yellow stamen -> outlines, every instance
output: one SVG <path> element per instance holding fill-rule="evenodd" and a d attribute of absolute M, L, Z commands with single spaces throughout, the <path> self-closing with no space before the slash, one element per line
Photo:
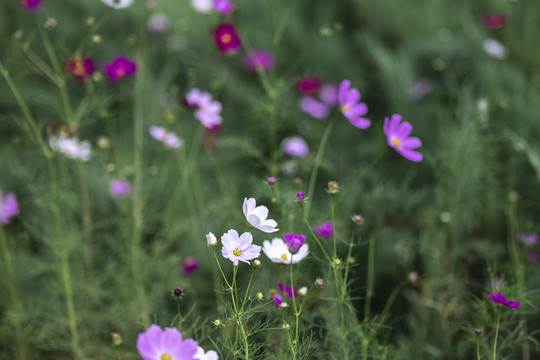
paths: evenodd
<path fill-rule="evenodd" d="M 80 61 L 75 61 L 72 72 L 75 76 L 85 76 L 85 70 L 83 66 Z"/>
<path fill-rule="evenodd" d="M 161 360 L 172 360 L 172 359 L 171 355 L 165 353 L 165 355 L 164 353 L 161 357 Z"/>
<path fill-rule="evenodd" d="M 233 251 L 233 255 L 238 256 L 240 256 L 242 253 L 240 250 L 235 248 Z"/>
<path fill-rule="evenodd" d="M 391 140 L 393 141 L 391 142 L 393 142 L 395 146 L 399 147 L 401 144 L 399 140 L 400 139 L 395 138 Z"/>
<path fill-rule="evenodd" d="M 226 44 L 230 43 L 232 39 L 231 35 L 226 33 L 221 36 L 221 42 L 225 44 Z"/>
<path fill-rule="evenodd" d="M 286 253 L 284 253 L 281 255 L 281 259 L 285 261 L 288 260 L 288 257 Z"/>
<path fill-rule="evenodd" d="M 341 108 L 342 112 L 347 112 L 349 111 L 349 107 L 347 105 L 343 105 Z"/>

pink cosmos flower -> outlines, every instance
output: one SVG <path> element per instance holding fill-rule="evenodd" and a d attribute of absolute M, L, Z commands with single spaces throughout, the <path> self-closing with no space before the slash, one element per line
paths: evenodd
<path fill-rule="evenodd" d="M 156 126 L 151 126 L 149 130 L 150 135 L 155 139 L 164 143 L 167 147 L 177 149 L 182 148 L 184 144 L 182 139 L 181 139 L 175 134 L 171 132 L 168 132 L 165 128 Z"/>
<path fill-rule="evenodd" d="M 161 360 L 165 359 L 184 360 L 193 360 L 198 348 L 198 343 L 192 339 L 184 339 L 177 328 L 167 328 L 163 331 L 159 325 L 152 325 L 144 332 L 139 334 L 137 341 L 137 349 L 144 360 Z"/>
<path fill-rule="evenodd" d="M 504 27 L 507 21 L 507 16 L 503 13 L 490 13 L 492 14 L 487 14 L 484 18 L 484 24 L 486 28 L 494 30 L 497 29 Z"/>
<path fill-rule="evenodd" d="M 37 11 L 41 5 L 42 0 L 19 0 L 19 2 L 26 10 L 31 11 Z"/>
<path fill-rule="evenodd" d="M 315 76 L 306 76 L 301 78 L 295 83 L 295 87 L 298 92 L 303 95 L 312 95 L 316 94 L 319 89 L 321 85 L 321 80 L 319 77 Z"/>
<path fill-rule="evenodd" d="M 277 294 L 273 294 L 272 297 L 274 300 L 275 305 L 278 309 L 280 306 L 284 301 L 283 297 L 279 294 L 275 293 Z"/>
<path fill-rule="evenodd" d="M 195 112 L 195 116 L 201 123 L 206 130 L 214 130 L 222 125 L 222 118 L 220 114 L 222 110 L 222 106 L 220 102 L 212 100 L 210 93 L 201 91 L 197 88 L 193 88 L 187 93 L 185 100 L 188 106 L 197 109 Z"/>
<path fill-rule="evenodd" d="M 239 261 L 241 261 L 250 264 L 250 260 L 260 257 L 261 246 L 254 245 L 252 244 L 253 238 L 251 233 L 246 232 L 239 236 L 238 232 L 232 228 L 228 232 L 222 235 L 221 240 L 223 245 L 222 250 L 222 256 L 232 261 L 234 266 L 237 266 Z"/>
<path fill-rule="evenodd" d="M 228 0 L 214 0 L 214 1 L 213 5 L 215 10 L 219 13 L 225 15 L 229 15 L 233 12 L 235 7 L 233 3 Z"/>
<path fill-rule="evenodd" d="M 247 69 L 251 71 L 256 71 L 257 67 L 264 71 L 268 71 L 272 68 L 274 63 L 274 59 L 272 55 L 268 52 L 264 50 L 253 50 L 252 54 L 246 54 L 244 57 L 244 64 Z"/>
<path fill-rule="evenodd" d="M 0 222 L 5 225 L 10 223 L 11 218 L 19 213 L 18 204 L 16 197 L 14 193 L 9 193 L 5 197 L 0 190 Z"/>
<path fill-rule="evenodd" d="M 83 83 L 92 76 L 95 71 L 95 66 L 94 62 L 92 58 L 84 57 L 86 58 L 80 58 L 73 56 L 68 59 L 67 64 L 67 69 L 70 75 L 76 78 L 79 82 Z"/>
<path fill-rule="evenodd" d="M 325 239 L 328 239 L 332 237 L 334 232 L 334 229 L 331 221 L 327 221 L 322 224 L 317 226 L 313 226 L 314 231 L 320 236 Z"/>
<path fill-rule="evenodd" d="M 415 137 L 409 137 L 412 130 L 412 126 L 408 121 L 401 122 L 402 118 L 400 114 L 393 114 L 390 120 L 385 117 L 384 132 L 387 138 L 388 145 L 393 148 L 404 157 L 415 162 L 420 162 L 424 158 L 422 154 L 414 150 L 422 145 L 421 141 Z"/>
<path fill-rule="evenodd" d="M 110 191 L 111 195 L 115 198 L 125 198 L 129 196 L 131 191 L 130 185 L 129 181 L 123 179 L 121 180 L 112 180 L 110 183 Z"/>
<path fill-rule="evenodd" d="M 338 93 L 339 89 L 338 85 L 329 83 L 330 84 L 325 84 L 321 86 L 319 92 L 319 96 L 322 102 L 331 107 L 337 105 L 338 101 Z"/>
<path fill-rule="evenodd" d="M 309 150 L 307 143 L 302 138 L 298 137 L 291 137 L 283 140 L 281 144 L 281 149 L 287 154 L 292 157 L 305 157 Z"/>
<path fill-rule="evenodd" d="M 489 294 L 488 297 L 494 302 L 510 308 L 518 308 L 520 307 L 520 303 L 516 301 L 511 301 L 507 300 L 505 296 L 501 293 L 499 292 L 495 295 L 493 295 Z"/>
<path fill-rule="evenodd" d="M 109 81 L 115 82 L 124 78 L 135 74 L 137 69 L 136 63 L 132 60 L 126 57 L 121 55 L 116 57 L 112 62 L 108 62 L 104 63 L 103 68 L 107 75 Z"/>
<path fill-rule="evenodd" d="M 194 272 L 198 269 L 199 265 L 197 258 L 194 256 L 189 256 L 184 260 L 182 264 L 183 272 L 186 274 L 190 274 Z"/>
<path fill-rule="evenodd" d="M 305 235 L 299 235 L 292 233 L 286 233 L 284 237 L 284 239 L 291 253 L 296 254 L 300 249 L 306 239 Z"/>
<path fill-rule="evenodd" d="M 241 46 L 241 42 L 235 28 L 235 25 L 231 23 L 223 23 L 216 27 L 213 31 L 217 47 L 220 52 L 227 54 L 235 54 L 240 51 Z"/>
<path fill-rule="evenodd" d="M 287 285 L 282 283 L 278 283 L 278 287 L 281 292 L 289 298 L 298 297 L 298 292 Z"/>
<path fill-rule="evenodd" d="M 368 119 L 361 117 L 366 114 L 368 111 L 367 105 L 359 102 L 361 98 L 361 96 L 358 90 L 350 87 L 352 83 L 348 80 L 343 80 L 339 86 L 338 95 L 338 101 L 342 113 L 350 122 L 354 126 L 361 129 L 365 129 L 369 127 L 371 123 Z"/>
<path fill-rule="evenodd" d="M 300 100 L 299 105 L 302 110 L 311 116 L 318 119 L 322 119 L 327 117 L 330 113 L 331 107 L 326 104 L 322 102 L 318 101 L 312 97 L 308 96 L 303 96 Z"/>

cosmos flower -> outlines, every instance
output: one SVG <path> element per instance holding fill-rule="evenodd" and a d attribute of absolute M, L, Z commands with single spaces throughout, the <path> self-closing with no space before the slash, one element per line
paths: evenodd
<path fill-rule="evenodd" d="M 296 297 L 298 296 L 298 292 L 287 285 L 282 283 L 278 283 L 278 287 L 281 292 L 282 293 L 288 297 L 291 298 Z"/>
<path fill-rule="evenodd" d="M 213 1 L 211 0 L 191 0 L 191 4 L 193 8 L 197 11 L 205 14 L 211 12 L 213 8 Z"/>
<path fill-rule="evenodd" d="M 307 96 L 315 95 L 319 89 L 321 85 L 321 79 L 316 76 L 306 76 L 301 78 L 295 83 L 295 87 L 298 92 L 303 95 L 309 95 Z"/>
<path fill-rule="evenodd" d="M 18 204 L 16 197 L 14 193 L 9 193 L 5 196 L 0 190 L 0 222 L 5 225 L 5 224 L 9 224 L 11 218 L 19 213 Z"/>
<path fill-rule="evenodd" d="M 131 191 L 130 184 L 128 180 L 122 179 L 121 180 L 115 179 L 117 180 L 112 180 L 110 183 L 110 192 L 113 197 L 118 198 L 124 198 L 129 196 Z"/>
<path fill-rule="evenodd" d="M 256 202 L 254 198 L 249 199 L 245 198 L 243 204 L 243 212 L 246 219 L 250 225 L 266 233 L 272 233 L 277 231 L 280 229 L 274 228 L 277 226 L 277 222 L 271 219 L 267 219 L 268 215 L 268 209 L 264 206 L 256 206 Z"/>
<path fill-rule="evenodd" d="M 131 6 L 134 0 L 102 0 L 102 2 L 109 6 L 114 8 L 117 9 L 125 8 Z"/>
<path fill-rule="evenodd" d="M 391 120 L 385 117 L 384 128 L 384 132 L 387 138 L 388 145 L 396 150 L 400 154 L 411 161 L 420 162 L 423 158 L 422 154 L 414 150 L 422 145 L 421 141 L 415 137 L 409 137 L 412 130 L 412 126 L 408 121 L 401 122 L 402 118 L 398 113 L 391 116 Z"/>
<path fill-rule="evenodd" d="M 302 110 L 311 116 L 318 119 L 322 119 L 327 117 L 330 113 L 331 107 L 322 102 L 319 101 L 309 96 L 304 96 L 299 100 L 299 105 Z"/>
<path fill-rule="evenodd" d="M 68 73 L 72 76 L 76 78 L 79 82 L 83 83 L 92 76 L 95 71 L 95 65 L 93 59 L 88 57 L 81 58 L 73 56 L 68 59 L 66 66 Z"/>
<path fill-rule="evenodd" d="M 358 90 L 350 87 L 352 83 L 348 80 L 343 80 L 339 86 L 338 95 L 338 101 L 342 113 L 348 120 L 354 126 L 361 129 L 365 129 L 369 127 L 371 123 L 368 119 L 361 117 L 368 113 L 367 105 L 359 102 L 361 98 L 361 96 Z"/>
<path fill-rule="evenodd" d="M 286 233 L 284 237 L 284 239 L 287 245 L 289 250 L 294 254 L 298 253 L 306 239 L 305 235 L 299 235 L 291 233 Z"/>
<path fill-rule="evenodd" d="M 531 234 L 519 233 L 517 237 L 518 240 L 528 245 L 533 245 L 538 243 L 539 242 L 539 238 L 538 234 L 532 233 Z"/>
<path fill-rule="evenodd" d="M 213 101 L 211 94 L 207 92 L 201 91 L 197 88 L 192 88 L 186 95 L 185 100 L 188 106 L 196 109 L 195 116 L 201 123 L 206 130 L 214 130 L 222 125 L 222 118 L 220 114 L 222 110 L 222 106 L 220 102 L 216 101 Z"/>
<path fill-rule="evenodd" d="M 486 39 L 483 44 L 484 49 L 487 54 L 496 59 L 501 60 L 505 59 L 508 55 L 508 52 L 505 46 L 500 42 L 494 39 Z"/>
<path fill-rule="evenodd" d="M 82 141 L 82 142 L 75 138 L 68 137 L 63 135 L 52 135 L 49 140 L 49 144 L 51 148 L 55 151 L 60 153 L 72 159 L 76 160 L 87 161 L 90 159 L 91 149 L 90 143 L 87 141 Z"/>
<path fill-rule="evenodd" d="M 112 62 L 108 62 L 104 63 L 103 68 L 107 75 L 109 81 L 115 82 L 124 78 L 135 74 L 137 69 L 136 63 L 132 60 L 124 56 L 120 55 L 115 58 Z"/>
<path fill-rule="evenodd" d="M 262 249 L 265 254 L 272 262 L 276 263 L 291 264 L 295 264 L 299 262 L 305 258 L 309 253 L 308 244 L 303 244 L 300 248 L 297 253 L 293 255 L 289 250 L 284 240 L 280 238 L 274 238 L 271 242 L 267 240 L 264 241 Z"/>
<path fill-rule="evenodd" d="M 221 238 L 221 241 L 223 245 L 222 250 L 222 256 L 232 261 L 234 266 L 238 266 L 238 261 L 242 261 L 248 264 L 251 263 L 248 261 L 259 257 L 262 246 L 252 245 L 253 238 L 251 233 L 246 232 L 239 236 L 238 232 L 232 228 L 228 232 L 223 234 Z"/>
<path fill-rule="evenodd" d="M 209 232 L 209 233 L 205 235 L 207 242 L 208 246 L 210 246 L 212 247 L 217 245 L 217 239 L 215 235 L 211 232 Z"/>
<path fill-rule="evenodd" d="M 193 360 L 198 348 L 198 343 L 192 339 L 184 339 L 177 328 L 167 328 L 163 331 L 159 325 L 152 325 L 144 332 L 139 334 L 137 341 L 137 349 L 144 360 Z"/>
<path fill-rule="evenodd" d="M 182 264 L 182 268 L 184 273 L 186 274 L 190 274 L 194 272 L 199 268 L 199 264 L 197 258 L 194 256 L 190 256 L 186 258 L 185 258 Z"/>
<path fill-rule="evenodd" d="M 210 350 L 209 351 L 205 353 L 204 349 L 200 347 L 198 347 L 197 352 L 194 357 L 194 359 L 199 360 L 220 360 L 216 351 Z"/>
<path fill-rule="evenodd" d="M 234 11 L 235 5 L 231 2 L 228 0 L 214 0 L 213 5 L 214 9 L 219 13 L 225 15 L 229 15 Z"/>
<path fill-rule="evenodd" d="M 182 148 L 184 144 L 182 139 L 181 139 L 175 134 L 171 132 L 168 132 L 165 128 L 156 126 L 151 126 L 149 130 L 150 135 L 155 139 L 164 143 L 167 147 L 177 149 Z"/>
<path fill-rule="evenodd" d="M 160 33 L 164 32 L 167 28 L 168 24 L 168 17 L 166 14 L 162 13 L 157 13 L 152 15 L 151 15 L 148 21 L 148 27 L 149 31 L 156 33 Z"/>
<path fill-rule="evenodd" d="M 486 28 L 494 30 L 497 29 L 504 27 L 507 21 L 507 16 L 503 13 L 492 13 L 485 16 L 484 17 L 484 24 Z"/>
<path fill-rule="evenodd" d="M 281 149 L 287 154 L 292 157 L 305 157 L 309 151 L 308 145 L 303 138 L 299 137 L 290 137 L 283 140 L 281 144 Z"/>
<path fill-rule="evenodd" d="M 231 23 L 223 23 L 216 27 L 213 31 L 217 47 L 220 52 L 227 54 L 234 54 L 240 51 L 241 46 L 241 42 L 235 28 L 235 25 Z"/>
<path fill-rule="evenodd" d="M 41 5 L 42 1 L 40 0 L 19 0 L 19 2 L 26 10 L 31 11 L 37 11 Z"/>
<path fill-rule="evenodd" d="M 493 301 L 498 304 L 511 308 L 518 308 L 520 307 L 520 303 L 516 301 L 510 301 L 506 299 L 506 298 L 502 293 L 498 292 L 495 296 L 490 294 L 487 296 Z"/>
<path fill-rule="evenodd" d="M 327 221 L 322 224 L 317 226 L 313 226 L 313 230 L 320 236 L 325 239 L 328 239 L 332 237 L 334 232 L 334 229 L 331 221 Z"/>
<path fill-rule="evenodd" d="M 258 49 L 253 51 L 251 54 L 246 54 L 244 57 L 244 64 L 247 69 L 251 71 L 256 71 L 257 67 L 264 71 L 269 71 L 273 67 L 274 63 L 274 58 L 268 51 Z"/>

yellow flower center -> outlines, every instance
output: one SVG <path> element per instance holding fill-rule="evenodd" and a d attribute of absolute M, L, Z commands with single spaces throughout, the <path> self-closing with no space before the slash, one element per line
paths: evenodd
<path fill-rule="evenodd" d="M 347 112 L 349 111 L 349 107 L 347 105 L 343 105 L 341 108 L 342 112 Z"/>
<path fill-rule="evenodd" d="M 284 253 L 281 255 L 281 259 L 285 261 L 288 260 L 288 257 L 286 253 Z"/>
<path fill-rule="evenodd" d="M 221 36 L 221 42 L 225 44 L 226 44 L 230 43 L 232 39 L 231 35 L 226 33 Z"/>
<path fill-rule="evenodd" d="M 83 66 L 80 61 L 75 61 L 74 66 L 72 71 L 75 76 L 85 76 L 85 71 Z"/>
<path fill-rule="evenodd" d="M 400 143 L 399 139 L 395 138 L 391 140 L 393 141 L 391 142 L 393 142 L 395 146 L 399 147 L 401 145 L 401 141 Z"/>
<path fill-rule="evenodd" d="M 235 248 L 233 251 L 233 254 L 236 256 L 240 256 L 242 253 L 240 250 Z"/>
<path fill-rule="evenodd" d="M 172 359 L 171 355 L 165 353 L 165 355 L 164 353 L 161 357 L 161 360 L 172 360 Z"/>

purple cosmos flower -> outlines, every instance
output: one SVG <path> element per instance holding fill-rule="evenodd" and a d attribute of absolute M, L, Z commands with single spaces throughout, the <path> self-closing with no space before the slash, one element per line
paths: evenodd
<path fill-rule="evenodd" d="M 311 116 L 318 119 L 326 118 L 330 114 L 331 107 L 324 103 L 320 102 L 313 98 L 309 96 L 303 96 L 300 100 L 299 105 L 302 110 Z"/>
<path fill-rule="evenodd" d="M 491 14 L 487 14 L 484 18 L 484 24 L 486 28 L 494 30 L 495 29 L 499 29 L 505 26 L 505 25 L 507 21 L 507 16 L 503 13 L 493 13 Z"/>
<path fill-rule="evenodd" d="M 282 293 L 288 297 L 291 298 L 296 297 L 298 296 L 298 292 L 285 284 L 281 283 L 278 283 L 278 287 L 281 292 Z M 294 291 L 294 296 L 293 294 Z"/>
<path fill-rule="evenodd" d="M 283 297 L 281 295 L 277 294 L 273 294 L 272 297 L 274 300 L 275 306 L 279 308 L 279 307 L 284 301 Z"/>
<path fill-rule="evenodd" d="M 222 118 L 220 114 L 222 110 L 222 106 L 220 102 L 212 100 L 210 93 L 201 91 L 197 88 L 192 88 L 187 94 L 185 100 L 188 106 L 197 109 L 195 112 L 195 116 L 201 123 L 206 130 L 214 130 L 222 125 Z"/>
<path fill-rule="evenodd" d="M 124 198 L 129 196 L 131 190 L 129 181 L 128 181 L 124 179 L 120 180 L 112 180 L 110 183 L 110 192 L 113 197 L 118 198 Z"/>
<path fill-rule="evenodd" d="M 95 65 L 93 59 L 89 58 L 70 57 L 67 62 L 67 69 L 70 75 L 76 78 L 79 82 L 83 83 L 92 76 L 95 71 Z"/>
<path fill-rule="evenodd" d="M 361 98 L 361 96 L 358 90 L 350 87 L 352 83 L 348 80 L 343 80 L 339 86 L 338 95 L 338 101 L 342 113 L 350 122 L 354 126 L 361 129 L 365 129 L 369 127 L 371 123 L 368 119 L 361 117 L 366 114 L 368 111 L 367 105 L 359 102 Z"/>
<path fill-rule="evenodd" d="M 281 144 L 281 149 L 291 157 L 302 157 L 306 156 L 309 150 L 307 143 L 302 138 L 298 137 L 291 137 L 283 140 Z"/>
<path fill-rule="evenodd" d="M 401 122 L 402 118 L 398 113 L 391 116 L 391 120 L 385 117 L 384 132 L 387 138 L 388 145 L 393 148 L 404 157 L 412 161 L 417 162 L 421 161 L 423 157 L 422 154 L 414 150 L 422 145 L 421 141 L 415 137 L 409 137 L 412 130 L 412 126 L 408 121 Z"/>
<path fill-rule="evenodd" d="M 293 254 L 297 253 L 305 241 L 306 239 L 305 235 L 299 235 L 292 233 L 286 233 L 284 237 L 285 242 L 286 242 L 289 249 Z"/>
<path fill-rule="evenodd" d="M 315 76 L 307 76 L 301 78 L 295 83 L 295 87 L 299 93 L 310 96 L 316 94 L 319 89 L 321 85 L 321 79 Z"/>
<path fill-rule="evenodd" d="M 184 339 L 177 328 L 167 328 L 163 331 L 159 325 L 152 325 L 144 332 L 139 334 L 137 341 L 137 349 L 144 360 L 161 360 L 165 359 L 172 360 L 193 360 L 198 348 L 198 343 L 192 339 Z"/>
<path fill-rule="evenodd" d="M 16 197 L 14 193 L 9 193 L 5 197 L 0 190 L 0 222 L 3 224 L 9 224 L 11 218 L 19 213 L 18 204 Z"/>
<path fill-rule="evenodd" d="M 532 233 L 531 234 L 519 233 L 517 237 L 518 240 L 528 245 L 533 245 L 538 243 L 539 242 L 539 238 L 538 234 Z"/>
<path fill-rule="evenodd" d="M 314 231 L 320 236 L 325 239 L 328 239 L 332 237 L 334 232 L 334 229 L 331 221 L 327 221 L 322 224 L 317 226 L 313 226 Z"/>
<path fill-rule="evenodd" d="M 197 258 L 194 256 L 189 256 L 184 260 L 182 264 L 183 272 L 186 274 L 190 274 L 194 272 L 198 269 L 199 265 Z"/>
<path fill-rule="evenodd" d="M 126 77 L 134 75 L 137 69 L 136 63 L 132 60 L 124 56 L 120 55 L 115 58 L 112 62 L 108 62 L 104 63 L 103 68 L 107 75 L 109 81 L 114 82 L 118 81 Z"/>
<path fill-rule="evenodd" d="M 274 63 L 274 59 L 272 55 L 268 52 L 264 50 L 253 50 L 252 54 L 246 54 L 244 57 L 244 63 L 245 67 L 249 70 L 254 71 L 258 68 L 264 71 L 268 71 L 272 68 Z"/>
<path fill-rule="evenodd" d="M 165 128 L 156 126 L 150 126 L 149 131 L 150 135 L 155 139 L 165 144 L 167 147 L 177 149 L 182 148 L 184 144 L 182 140 L 175 134 L 171 132 L 168 132 Z"/>
<path fill-rule="evenodd" d="M 302 202 L 304 201 L 306 197 L 305 193 L 301 192 L 300 192 L 296 194 L 296 199 L 298 202 Z"/>
<path fill-rule="evenodd" d="M 327 105 L 332 107 L 338 104 L 338 93 L 339 89 L 338 85 L 334 84 L 325 84 L 323 85 L 322 85 L 319 91 L 319 96 L 322 101 Z"/>
<path fill-rule="evenodd" d="M 511 301 L 507 300 L 505 296 L 502 293 L 498 292 L 495 296 L 490 294 L 487 296 L 494 302 L 510 308 L 519 308 L 520 304 L 519 302 L 515 301 Z"/>
<path fill-rule="evenodd" d="M 225 15 L 229 15 L 233 12 L 235 7 L 233 3 L 228 0 L 214 0 L 213 6 L 216 11 L 221 14 Z"/>
<path fill-rule="evenodd" d="M 248 264 L 251 263 L 248 261 L 259 257 L 262 246 L 252 245 L 253 238 L 251 233 L 246 232 L 239 236 L 237 231 L 231 228 L 228 232 L 222 235 L 221 240 L 223 245 L 222 250 L 222 255 L 233 262 L 233 265 L 238 266 L 238 261 L 242 261 Z"/>
<path fill-rule="evenodd" d="M 217 47 L 220 52 L 227 54 L 235 54 L 240 50 L 241 46 L 241 42 L 235 28 L 235 25 L 231 23 L 223 23 L 213 30 L 213 31 Z"/>
<path fill-rule="evenodd" d="M 528 258 L 532 261 L 537 262 L 535 263 L 540 263 L 540 252 L 534 251 L 529 251 L 527 254 Z"/>
<path fill-rule="evenodd" d="M 322 278 L 318 278 L 315 280 L 315 284 L 316 286 L 321 288 L 324 287 L 324 280 Z"/>
<path fill-rule="evenodd" d="M 42 0 L 19 0 L 19 2 L 26 10 L 31 11 L 37 11 L 41 5 Z"/>
<path fill-rule="evenodd" d="M 148 27 L 149 31 L 156 33 L 160 33 L 164 32 L 167 28 L 168 24 L 168 17 L 166 14 L 162 13 L 156 13 L 151 16 L 148 21 Z"/>
<path fill-rule="evenodd" d="M 270 185 L 274 185 L 277 181 L 275 177 L 269 177 L 267 180 L 268 184 Z"/>
<path fill-rule="evenodd" d="M 432 90 L 432 81 L 427 78 L 423 78 L 423 79 L 414 84 L 408 91 L 409 97 L 413 102 L 415 102 L 419 101 Z"/>

